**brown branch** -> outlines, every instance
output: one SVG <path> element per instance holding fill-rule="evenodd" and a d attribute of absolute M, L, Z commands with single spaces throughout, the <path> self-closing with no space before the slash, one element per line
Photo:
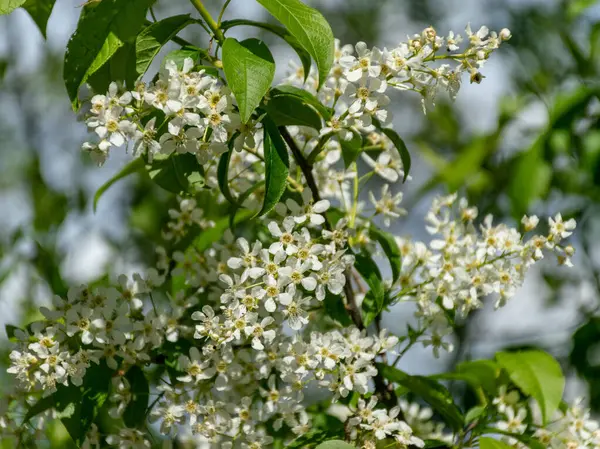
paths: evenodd
<path fill-rule="evenodd" d="M 306 159 L 290 134 L 284 126 L 278 128 L 281 135 L 290 149 L 295 160 L 301 170 L 312 193 L 315 202 L 321 200 L 318 188 L 313 173 L 312 166 Z M 352 288 L 352 268 L 348 268 L 345 274 L 347 280 L 344 286 L 344 291 L 346 296 L 347 302 L 346 308 L 351 318 L 358 329 L 365 330 L 365 325 Z M 392 407 L 397 405 L 397 399 L 394 392 L 392 384 L 387 385 L 382 375 L 379 372 L 374 378 L 375 388 L 380 400 L 386 405 Z M 325 215 L 325 227 L 329 230 L 334 229 Z"/>

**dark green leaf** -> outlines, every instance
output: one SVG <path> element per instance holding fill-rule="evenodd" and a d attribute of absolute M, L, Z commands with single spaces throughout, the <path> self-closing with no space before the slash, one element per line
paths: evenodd
<path fill-rule="evenodd" d="M 183 154 L 173 154 L 167 157 L 156 155 L 152 163 L 147 166 L 149 176 L 161 187 L 171 192 L 178 194 L 195 194 L 205 186 L 203 167 L 198 162 L 195 156 L 189 153 Z"/>
<path fill-rule="evenodd" d="M 216 222 L 214 227 L 203 230 L 195 240 L 193 244 L 196 249 L 201 252 L 207 249 L 215 242 L 222 238 L 224 233 L 230 226 L 229 217 L 224 217 Z M 248 209 L 237 212 L 235 220 L 235 225 L 249 218 L 253 215 L 253 211 L 247 210 Z"/>
<path fill-rule="evenodd" d="M 332 435 L 332 432 L 326 430 L 314 429 L 300 436 L 287 445 L 286 444 L 286 449 L 310 449 L 314 448 L 321 443 L 333 437 L 342 436 L 343 435 Z"/>
<path fill-rule="evenodd" d="M 292 47 L 299 57 L 303 67 L 304 75 L 304 80 L 309 75 L 311 64 L 311 58 L 309 53 L 298 43 L 297 39 L 293 36 L 283 27 L 267 23 L 243 19 L 234 19 L 236 20 L 223 21 L 220 28 L 224 31 L 233 27 L 242 25 L 258 27 L 269 31 L 277 35 L 283 39 Z"/>
<path fill-rule="evenodd" d="M 232 38 L 227 38 L 223 44 L 222 55 L 223 69 L 230 87 L 237 101 L 242 122 L 246 123 L 269 89 L 273 80 L 275 72 L 275 64 L 272 56 L 267 46 L 261 41 L 257 39 L 250 39 L 240 42 Z"/>
<path fill-rule="evenodd" d="M 257 190 L 263 188 L 265 184 L 264 179 L 254 184 L 246 190 L 246 191 L 239 195 L 238 201 L 230 214 L 230 228 L 233 230 L 235 227 L 236 219 L 238 211 L 242 208 L 244 203 L 250 196 L 252 194 Z"/>
<path fill-rule="evenodd" d="M 78 91 L 80 86 L 112 57 L 118 49 L 126 43 L 134 41 L 144 22 L 148 8 L 155 0 L 104 0 L 94 4 L 86 4 L 83 8 L 76 31 L 68 42 L 65 56 L 63 72 L 66 88 L 74 109 L 78 110 Z"/>
<path fill-rule="evenodd" d="M 138 76 L 143 75 L 148 69 L 153 60 L 163 46 L 178 33 L 189 24 L 194 23 L 189 14 L 186 14 L 169 17 L 154 23 L 146 28 L 137 36 L 135 45 L 136 49 L 136 72 Z"/>
<path fill-rule="evenodd" d="M 123 167 L 118 173 L 100 187 L 96 192 L 94 196 L 93 203 L 93 209 L 95 213 L 98 201 L 101 197 L 113 184 L 122 179 L 134 173 L 141 171 L 145 167 L 144 161 L 140 158 L 136 158 Z"/>
<path fill-rule="evenodd" d="M 22 5 L 25 1 L 26 0 L 0 0 L 0 15 L 3 15 L 11 13 L 12 11 Z"/>
<path fill-rule="evenodd" d="M 303 126 L 307 126 L 315 129 L 320 130 L 322 126 L 321 118 L 317 111 L 307 104 L 300 98 L 294 95 L 283 94 L 271 96 L 271 98 L 261 107 L 266 111 L 277 126 L 286 126 L 290 125 Z"/>
<path fill-rule="evenodd" d="M 400 275 L 402 264 L 402 258 L 400 250 L 393 235 L 387 232 L 372 226 L 371 225 L 370 230 L 371 238 L 378 241 L 380 244 L 389 261 L 393 276 L 393 282 L 397 281 Z"/>
<path fill-rule="evenodd" d="M 365 253 L 359 253 L 355 255 L 355 261 L 354 266 L 361 275 L 368 285 L 370 289 L 362 303 L 362 307 L 364 315 L 363 319 L 365 326 L 369 325 L 383 309 L 385 305 L 385 293 L 380 272 L 377 265 L 369 255 Z"/>
<path fill-rule="evenodd" d="M 311 93 L 303 89 L 290 85 L 280 85 L 270 91 L 269 96 L 273 98 L 279 95 L 295 96 L 318 111 L 324 120 L 330 120 L 332 116 L 332 111 L 326 107 Z"/>
<path fill-rule="evenodd" d="M 529 395 L 538 402 L 542 413 L 543 422 L 548 423 L 561 401 L 565 384 L 565 380 L 559 364 L 550 354 L 539 350 L 529 350 L 516 352 L 501 352 L 496 354 L 497 361 L 506 371 L 511 379 L 525 394 Z"/>
<path fill-rule="evenodd" d="M 527 446 L 531 449 L 547 449 L 547 446 L 538 440 L 532 437 L 525 434 L 519 434 L 501 430 L 497 428 L 485 428 L 481 430 L 481 434 L 499 434 L 509 436 L 519 441 Z"/>
<path fill-rule="evenodd" d="M 411 165 L 411 158 L 407 148 L 404 142 L 397 133 L 393 130 L 389 128 L 383 128 L 382 130 L 385 135 L 392 141 L 398 152 L 400 156 L 403 165 L 403 169 L 404 173 L 403 182 L 405 182 L 407 178 L 410 171 Z"/>
<path fill-rule="evenodd" d="M 356 449 L 356 446 L 352 445 L 341 440 L 331 440 L 322 443 L 315 448 L 318 449 Z"/>
<path fill-rule="evenodd" d="M 296 38 L 298 42 L 314 59 L 318 68 L 319 78 L 319 87 L 323 85 L 329 74 L 334 58 L 334 37 L 331 28 L 321 13 L 298 0 L 256 0 L 262 5 L 280 22 L 284 25 L 291 34 Z"/>
<path fill-rule="evenodd" d="M 464 419 L 460 410 L 454 403 L 452 396 L 446 387 L 429 378 L 421 376 L 412 376 L 391 366 L 383 364 L 377 364 L 377 369 L 383 376 L 389 380 L 397 383 L 406 388 L 411 392 L 425 400 L 432 408 L 444 418 L 445 422 L 455 430 L 461 429 L 464 424 Z"/>
<path fill-rule="evenodd" d="M 271 211 L 279 201 L 284 192 L 287 185 L 287 179 L 289 172 L 289 159 L 287 147 L 280 134 L 277 127 L 270 118 L 266 117 L 263 119 L 264 133 L 265 173 L 265 195 L 262 210 L 256 215 L 260 216 L 264 215 Z"/>
<path fill-rule="evenodd" d="M 126 426 L 131 428 L 141 426 L 145 422 L 146 412 L 148 407 L 149 397 L 149 386 L 148 381 L 143 371 L 136 365 L 129 369 L 125 376 L 130 385 L 130 390 L 132 394 L 132 398 L 125 410 L 123 414 L 123 419 Z"/>
<path fill-rule="evenodd" d="M 229 150 L 221 155 L 218 166 L 217 173 L 218 183 L 221 191 L 226 199 L 232 204 L 237 205 L 237 201 L 233 196 L 229 188 L 229 181 L 228 176 L 230 159 L 232 154 L 233 150 L 231 143 L 229 144 Z M 232 143 L 235 137 L 233 137 L 231 141 Z"/>
<path fill-rule="evenodd" d="M 351 140 L 339 139 L 342 149 L 342 154 L 344 162 L 346 168 L 350 167 L 350 165 L 356 161 L 358 157 L 362 150 L 363 142 L 362 138 L 360 134 L 354 130 L 352 130 L 352 136 Z"/>
<path fill-rule="evenodd" d="M 10 340 L 14 340 L 16 337 L 15 332 L 18 330 L 20 330 L 20 328 L 16 326 L 8 324 L 6 324 L 5 327 L 5 331 L 8 339 Z"/>
<path fill-rule="evenodd" d="M 427 449 L 446 448 L 451 447 L 451 445 L 446 442 L 438 440 L 432 439 L 426 439 L 425 441 L 424 439 L 424 444 L 423 449 Z"/>
<path fill-rule="evenodd" d="M 164 68 L 167 61 L 172 60 L 180 70 L 182 69 L 185 58 L 191 58 L 195 64 L 199 64 L 200 60 L 206 56 L 206 51 L 197 47 L 191 46 L 185 46 L 179 49 L 175 50 L 168 53 L 161 64 L 161 67 Z M 218 76 L 218 71 L 213 67 L 211 67 L 213 73 L 209 73 L 214 76 Z"/>
<path fill-rule="evenodd" d="M 327 315 L 331 318 L 337 321 L 342 325 L 346 327 L 352 325 L 353 322 L 346 308 L 343 300 L 341 296 L 333 294 L 327 291 L 323 302 Z"/>
<path fill-rule="evenodd" d="M 46 37 L 46 29 L 48 20 L 50 16 L 56 0 L 27 0 L 23 6 L 27 11 L 34 21 L 40 30 L 45 39 Z"/>

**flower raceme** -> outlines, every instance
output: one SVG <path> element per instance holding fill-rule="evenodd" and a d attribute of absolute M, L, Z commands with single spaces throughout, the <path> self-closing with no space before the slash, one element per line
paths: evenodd
<path fill-rule="evenodd" d="M 395 356 L 397 362 L 414 343 L 432 347 L 433 354 L 452 349 L 450 338 L 453 323 L 492 299 L 498 308 L 513 296 L 531 265 L 553 252 L 561 265 L 570 266 L 574 248 L 563 244 L 576 225 L 558 215 L 548 220 L 549 234 L 527 237 L 504 224 L 494 225 L 491 216 L 479 220 L 478 211 L 454 195 L 435 198 L 425 221 L 430 243 L 388 235 L 372 223 L 379 218 L 385 226 L 407 213 L 392 185 L 410 176 L 389 127 L 392 119 L 388 89 L 410 90 L 420 94 L 426 107 L 441 89 L 455 96 L 465 71 L 473 82 L 481 82 L 480 68 L 511 32 L 494 33 L 483 27 L 476 32 L 466 27 L 467 47 L 457 54 L 462 38 L 453 33 L 442 39 L 432 27 L 391 49 L 336 45 L 334 65 L 320 90 L 316 75 L 294 68 L 282 86 L 295 87 L 318 99 L 329 115 L 320 128 L 288 125 L 283 136 L 294 155 L 286 185 L 290 192 L 269 214 L 254 219 L 237 238 L 228 230 L 205 246 L 193 239 L 220 229 L 194 197 L 181 198 L 163 232 L 165 245 L 157 249 L 157 264 L 141 275 L 120 276 L 113 286 L 71 288 L 65 298 L 55 298 L 51 308 L 41 308 L 44 319 L 16 332 L 9 371 L 20 385 L 7 413 L 0 408 L 0 433 L 17 434 L 25 430 L 11 417 L 24 412 L 26 396 L 47 397 L 84 384 L 90 373 L 103 368 L 112 373 L 108 414 L 120 424 L 105 436 L 94 423 L 87 435 L 87 447 L 97 447 L 101 439 L 116 447 L 150 448 L 149 434 L 129 423 L 129 410 L 144 394 L 152 397 L 144 411 L 162 434 L 199 447 L 207 441 L 213 447 L 270 448 L 274 433 L 287 431 L 290 439 L 318 427 L 306 398 L 317 389 L 328 394 L 329 402 L 342 406 L 343 436 L 359 447 L 374 448 L 379 440 L 396 442 L 398 447 L 423 446 L 428 438 L 452 443 L 456 437 L 443 424 L 433 421 L 431 411 L 403 401 L 390 405 L 385 397 L 392 387 L 383 383 L 377 365 Z M 218 206 L 230 199 L 218 189 L 219 156 L 230 150 L 228 188 L 245 209 L 260 209 L 260 195 L 244 195 L 265 180 L 259 165 L 267 157 L 260 111 L 243 124 L 233 93 L 212 71 L 196 68 L 190 58 L 179 66 L 170 59 L 154 83 L 138 82 L 134 91 L 124 92 L 113 82 L 106 94 L 92 96 L 86 123 L 99 139 L 83 146 L 98 163 L 103 163 L 113 147 L 127 146 L 148 165 L 174 155 L 190 155 L 203 169 L 205 194 Z M 388 306 L 414 302 L 417 327 L 393 333 L 386 329 L 368 330 L 375 305 L 377 317 Z M 547 427 L 544 438 L 572 438 L 572 415 L 583 416 L 578 437 L 587 442 L 596 437 L 594 425 L 582 411 L 570 411 L 562 417 L 566 426 Z M 375 264 L 365 275 L 365 254 L 377 254 L 380 244 L 386 254 L 397 248 L 393 278 L 384 282 Z M 497 429 L 522 431 L 523 411 L 513 406 L 498 405 Z M 363 143 L 360 155 L 369 172 L 359 177 L 357 156 L 347 161 L 346 146 L 358 136 Z M 359 192 L 374 175 L 383 185 L 379 195 L 368 189 L 369 207 L 359 199 Z M 527 234 L 538 228 L 538 217 L 524 217 L 522 230 Z M 146 393 L 140 393 L 135 377 L 144 379 Z M 362 310 L 358 307 L 357 296 L 363 296 Z"/>

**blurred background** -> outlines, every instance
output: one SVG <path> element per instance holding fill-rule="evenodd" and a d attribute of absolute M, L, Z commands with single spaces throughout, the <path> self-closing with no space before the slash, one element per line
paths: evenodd
<path fill-rule="evenodd" d="M 491 357 L 500 348 L 538 346 L 556 355 L 568 376 L 567 397 L 585 396 L 592 408 L 600 412 L 600 245 L 600 83 L 600 7 L 595 0 L 314 0 L 306 2 L 322 10 L 342 44 L 364 41 L 370 46 L 392 46 L 432 24 L 442 36 L 452 30 L 463 34 L 468 21 L 475 30 L 484 24 L 495 31 L 508 26 L 514 37 L 496 53 L 482 71 L 485 77 L 481 85 L 464 83 L 455 103 L 441 96 L 426 115 L 421 114 L 420 100 L 415 94 L 393 93 L 395 128 L 405 140 L 413 158 L 413 181 L 397 188 L 404 190 L 408 217 L 391 225 L 393 234 L 428 240 L 421 221 L 434 195 L 457 190 L 479 208 L 481 217 L 490 212 L 499 220 L 516 226 L 524 212 L 546 217 L 560 211 L 579 222 L 572 242 L 577 249 L 574 268 L 557 267 L 553 259 L 539 264 L 513 300 L 498 313 L 487 307 L 456 326 L 455 352 L 434 360 L 429 350 L 414 348 L 403 360 L 402 369 L 415 374 L 429 374 L 446 370 L 462 360 Z M 19 325 L 38 318 L 36 309 L 80 282 L 100 283 L 150 264 L 154 257 L 152 242 L 159 236 L 174 197 L 142 177 L 130 177 L 116 184 L 102 198 L 94 214 L 91 201 L 96 190 L 131 158 L 114 150 L 105 166 L 98 168 L 79 149 L 88 132 L 70 108 L 61 73 L 65 46 L 80 13 L 82 0 L 57 0 L 48 24 L 46 41 L 26 11 L 19 10 L 7 17 L 0 17 L 0 325 Z M 252 0 L 233 0 L 226 16 L 268 21 L 266 13 Z M 186 0 L 158 0 L 155 11 L 158 18 L 192 10 Z M 401 332 L 412 312 L 399 306 L 384 317 L 383 325 Z M 0 330 L 0 397 L 6 387 L 4 366 L 10 349 L 5 333 Z M 279 62 L 295 56 L 290 49 L 272 36 L 264 35 Z M 185 29 L 181 36 L 200 46 L 207 46 L 208 36 L 198 27 Z M 206 3 L 217 13 L 222 1 L 214 0 Z M 286 65 L 279 63 L 278 75 L 285 75 Z M 256 30 L 234 29 L 232 35 Z"/>

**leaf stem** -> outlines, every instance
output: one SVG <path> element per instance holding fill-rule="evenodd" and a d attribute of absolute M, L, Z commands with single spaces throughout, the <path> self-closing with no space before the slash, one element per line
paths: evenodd
<path fill-rule="evenodd" d="M 224 35 L 218 24 L 215 21 L 204 5 L 201 0 L 189 0 L 192 4 L 197 10 L 208 26 L 212 31 L 215 37 L 219 43 L 222 43 L 225 39 Z"/>
<path fill-rule="evenodd" d="M 231 1 L 232 0 L 226 0 L 221 10 L 217 20 L 217 25 L 218 23 L 219 29 L 221 27 L 222 19 L 226 9 Z"/>

